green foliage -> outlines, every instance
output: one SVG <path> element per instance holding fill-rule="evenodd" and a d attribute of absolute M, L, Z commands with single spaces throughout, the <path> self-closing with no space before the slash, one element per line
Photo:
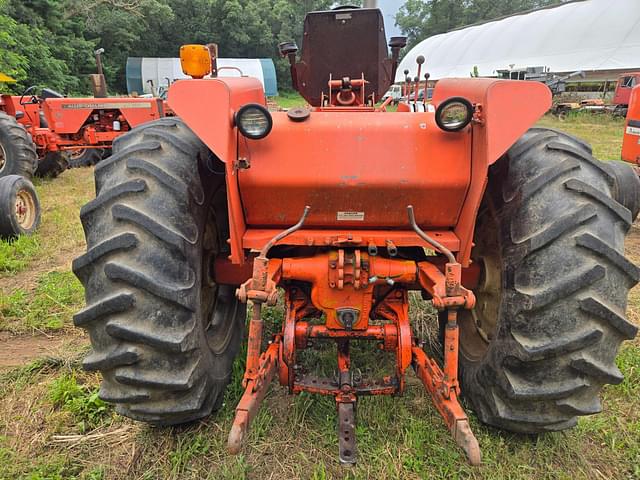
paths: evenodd
<path fill-rule="evenodd" d="M 279 57 L 276 44 L 291 40 L 301 41 L 304 15 L 312 10 L 329 8 L 334 2 L 330 0 L 307 0 L 296 2 L 280 0 L 37 0 L 26 2 L 19 0 L 0 0 L 0 25 L 0 71 L 15 78 L 19 82 L 10 88 L 15 93 L 21 92 L 28 86 L 49 87 L 68 94 L 88 94 L 90 90 L 87 74 L 95 72 L 94 49 L 101 47 L 105 49 L 103 60 L 104 71 L 111 93 L 124 92 L 126 59 L 130 56 L 176 57 L 180 46 L 187 43 L 219 43 L 221 57 L 273 58 L 281 82 L 286 86 L 289 81 L 288 63 Z M 0 86 L 3 92 L 10 87 Z"/>
<path fill-rule="evenodd" d="M 106 403 L 98 397 L 98 388 L 78 384 L 77 380 L 74 374 L 66 373 L 54 380 L 49 389 L 49 398 L 56 408 L 60 408 L 72 414 L 81 432 L 85 432 L 93 429 L 100 425 L 103 419 L 109 414 L 110 410 Z"/>

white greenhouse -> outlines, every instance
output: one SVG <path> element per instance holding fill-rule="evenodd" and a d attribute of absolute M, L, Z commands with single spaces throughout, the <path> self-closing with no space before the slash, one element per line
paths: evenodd
<path fill-rule="evenodd" d="M 553 73 L 570 73 L 583 70 L 587 79 L 596 81 L 613 80 L 621 73 L 640 69 L 640 0 L 585 0 L 569 2 L 558 6 L 523 13 L 456 30 L 428 38 L 420 43 L 405 56 L 398 70 L 396 82 L 404 81 L 404 70 L 408 69 L 415 76 L 417 56 L 422 55 L 426 58 L 426 67 L 433 80 L 449 77 L 469 77 L 476 67 L 480 77 L 498 77 L 498 71 L 542 67 Z"/>

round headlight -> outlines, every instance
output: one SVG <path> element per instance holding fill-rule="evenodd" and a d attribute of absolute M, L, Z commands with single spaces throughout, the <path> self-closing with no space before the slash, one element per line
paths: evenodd
<path fill-rule="evenodd" d="M 471 121 L 473 117 L 473 113 L 474 109 L 472 104 L 466 99 L 462 97 L 452 97 L 441 103 L 436 110 L 435 118 L 438 126 L 444 131 L 453 132 L 461 130 L 467 126 Z"/>
<path fill-rule="evenodd" d="M 263 106 L 259 104 L 247 104 L 240 108 L 235 115 L 235 122 L 242 135 L 251 139 L 261 139 L 267 136 L 270 132 L 272 128 L 273 122 L 272 118 L 268 110 Z"/>

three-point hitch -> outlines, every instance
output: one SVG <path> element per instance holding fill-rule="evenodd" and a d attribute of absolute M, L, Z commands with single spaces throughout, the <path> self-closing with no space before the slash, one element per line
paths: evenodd
<path fill-rule="evenodd" d="M 451 251 L 421 230 L 416 223 L 412 206 L 407 206 L 409 224 L 419 236 L 448 259 L 445 265 L 438 266 L 434 263 L 379 256 L 372 252 L 346 246 L 307 257 L 285 258 L 267 258 L 270 248 L 302 226 L 311 208 L 307 207 L 299 222 L 270 241 L 254 260 L 252 277 L 237 290 L 237 298 L 243 302 L 251 301 L 253 308 L 250 324 L 246 368 L 243 383 L 245 391 L 237 407 L 235 419 L 228 440 L 228 448 L 231 453 L 238 453 L 272 379 L 277 375 L 281 384 L 288 388 L 290 393 L 308 392 L 335 396 L 338 415 L 339 458 L 342 463 L 350 464 L 356 462 L 355 425 L 355 408 L 359 395 L 398 395 L 405 391 L 405 372 L 411 365 L 428 391 L 456 441 L 464 450 L 472 465 L 481 463 L 479 445 L 470 428 L 468 418 L 459 403 L 457 309 L 471 309 L 475 303 L 475 295 L 461 285 L 461 268 Z M 444 369 L 427 356 L 412 333 L 408 313 L 408 292 L 412 289 L 424 290 L 430 294 L 437 309 L 448 311 L 444 339 Z M 352 370 L 349 348 L 351 340 L 366 340 L 378 342 L 382 350 L 395 354 L 395 375 L 376 380 L 361 379 Z M 304 368 L 299 362 L 298 351 L 306 348 L 313 339 L 335 341 L 337 346 L 337 379 L 330 379 L 302 373 Z M 270 340 L 265 351 L 261 352 L 263 337 L 262 304 L 273 305 L 277 302 L 277 286 L 285 290 L 285 317 L 282 330 Z"/>

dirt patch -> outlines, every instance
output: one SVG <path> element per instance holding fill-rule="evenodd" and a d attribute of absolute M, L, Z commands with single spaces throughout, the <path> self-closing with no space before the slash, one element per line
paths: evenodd
<path fill-rule="evenodd" d="M 51 336 L 40 335 L 36 336 L 26 335 L 15 336 L 5 332 L 0 332 L 0 371 L 11 369 L 20 366 L 26 365 L 39 358 L 46 357 L 60 357 L 64 358 L 70 347 L 76 350 L 86 344 L 88 340 L 81 336 L 59 335 Z"/>
<path fill-rule="evenodd" d="M 44 259 L 37 264 L 31 266 L 26 270 L 0 278 L 0 293 L 9 294 L 20 288 L 28 292 L 34 289 L 39 278 L 48 273 L 54 271 L 71 271 L 71 260 L 83 254 L 85 250 L 84 244 L 71 248 L 65 249 L 60 253 L 55 256 Z"/>

